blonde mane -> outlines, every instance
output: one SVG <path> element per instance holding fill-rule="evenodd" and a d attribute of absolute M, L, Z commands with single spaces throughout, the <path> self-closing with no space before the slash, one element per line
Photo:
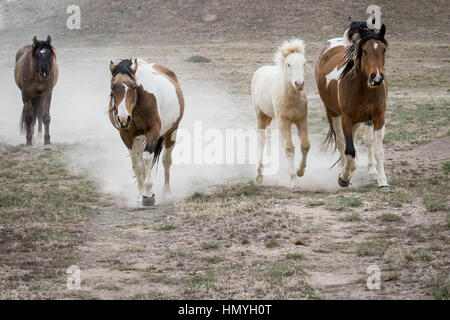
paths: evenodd
<path fill-rule="evenodd" d="M 292 53 L 298 53 L 304 55 L 305 53 L 305 47 L 304 42 L 302 39 L 294 38 L 293 39 L 284 41 L 282 45 L 279 46 L 277 52 L 276 52 L 274 57 L 274 61 L 277 66 L 283 67 L 286 57 L 290 55 Z"/>

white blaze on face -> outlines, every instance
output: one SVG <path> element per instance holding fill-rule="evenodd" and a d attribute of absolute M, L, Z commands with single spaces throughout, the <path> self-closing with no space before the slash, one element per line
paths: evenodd
<path fill-rule="evenodd" d="M 128 88 L 125 84 L 123 84 L 125 91 L 124 97 L 118 107 L 118 116 L 121 121 L 126 121 L 129 115 L 128 111 L 126 107 L 126 99 Z"/>
<path fill-rule="evenodd" d="M 374 42 L 374 46 L 373 46 L 375 50 L 377 49 L 378 45 L 378 43 L 376 42 Z"/>
<path fill-rule="evenodd" d="M 294 89 L 298 89 L 296 88 L 304 85 L 304 70 L 306 62 L 305 58 L 302 54 L 296 53 L 292 53 L 287 57 L 285 62 L 287 70 L 288 79 Z"/>
<path fill-rule="evenodd" d="M 47 51 L 45 48 L 43 48 L 38 52 L 43 56 L 44 56 Z"/>
<path fill-rule="evenodd" d="M 379 74 L 379 70 L 377 67 L 377 72 L 375 77 L 374 80 L 376 82 L 380 82 L 382 80 L 381 77 L 380 72 Z"/>

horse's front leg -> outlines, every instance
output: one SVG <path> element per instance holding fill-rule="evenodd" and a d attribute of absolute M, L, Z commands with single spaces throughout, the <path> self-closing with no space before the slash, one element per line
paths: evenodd
<path fill-rule="evenodd" d="M 43 93 L 40 100 L 40 104 L 39 108 L 43 111 L 42 117 L 42 121 L 44 125 L 45 129 L 44 140 L 44 145 L 49 145 L 51 144 L 50 139 L 50 135 L 49 128 L 51 119 L 50 112 L 50 107 L 52 95 L 52 91 L 48 91 L 50 92 Z"/>
<path fill-rule="evenodd" d="M 129 151 L 133 169 L 137 180 L 138 192 L 137 200 L 138 206 L 142 202 L 144 191 L 145 168 L 144 164 L 143 155 L 143 149 L 144 149 L 142 141 L 144 138 L 140 139 L 136 138 L 135 139 L 132 144 L 132 148 Z"/>
<path fill-rule="evenodd" d="M 378 172 L 376 168 L 376 163 L 374 155 L 374 150 L 373 146 L 374 134 L 373 126 L 371 122 L 364 124 L 364 129 L 363 140 L 368 152 L 368 165 L 369 173 L 372 178 L 376 180 L 378 180 Z"/>
<path fill-rule="evenodd" d="M 298 132 L 299 137 L 301 142 L 300 146 L 302 154 L 302 158 L 300 164 L 300 165 L 297 171 L 297 176 L 302 177 L 304 174 L 307 163 L 307 157 L 310 147 L 310 142 L 308 136 L 308 128 L 307 117 L 304 117 L 304 118 L 296 123 L 296 125 Z"/>
<path fill-rule="evenodd" d="M 144 206 L 152 206 L 155 202 L 155 196 L 152 190 L 153 184 L 152 172 L 153 162 L 155 155 L 155 151 L 159 138 L 159 128 L 154 128 L 154 129 L 146 133 L 145 146 L 142 157 L 143 159 L 145 171 L 144 172 L 144 183 L 143 181 L 144 191 L 142 201 Z"/>
<path fill-rule="evenodd" d="M 384 126 L 380 129 L 374 131 L 374 152 L 375 156 L 378 175 L 377 179 L 378 185 L 379 190 L 383 192 L 389 192 L 390 190 L 384 168 L 384 150 L 383 145 L 384 133 L 385 129 Z"/>
<path fill-rule="evenodd" d="M 350 183 L 352 175 L 356 169 L 356 163 L 355 159 L 356 153 L 354 146 L 353 136 L 354 132 L 354 125 L 351 119 L 343 114 L 342 119 L 342 128 L 345 140 L 345 149 L 344 153 L 345 155 L 345 159 L 341 174 L 338 179 L 338 182 L 341 187 L 347 187 Z"/>
<path fill-rule="evenodd" d="M 292 123 L 288 120 L 280 119 L 279 122 L 279 126 L 283 140 L 285 151 L 287 157 L 288 167 L 288 172 L 290 179 L 290 186 L 292 189 L 295 185 L 295 179 L 296 175 L 294 163 L 295 149 L 292 140 L 291 131 L 291 127 Z"/>

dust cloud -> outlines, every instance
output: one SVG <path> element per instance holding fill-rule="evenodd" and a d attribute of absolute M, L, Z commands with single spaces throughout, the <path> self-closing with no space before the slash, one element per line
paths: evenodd
<path fill-rule="evenodd" d="M 54 90 L 51 109 L 51 137 L 54 144 L 67 143 L 72 145 L 66 153 L 67 164 L 70 170 L 87 172 L 101 187 L 102 191 L 111 193 L 124 200 L 128 206 L 136 206 L 137 189 L 128 152 L 122 142 L 118 133 L 111 125 L 107 113 L 110 75 L 108 65 L 111 58 L 119 54 L 108 49 L 84 49 L 81 58 L 79 49 L 66 49 L 57 50 L 60 73 L 59 81 Z M 177 74 L 181 80 L 186 102 L 185 114 L 179 128 L 192 133 L 194 122 L 201 122 L 204 130 L 212 127 L 223 131 L 228 128 L 241 128 L 245 130 L 255 127 L 255 120 L 249 95 L 230 95 L 217 84 L 195 80 L 183 81 L 182 74 Z M 154 182 L 154 191 L 158 201 L 168 201 L 186 196 L 196 191 L 208 192 L 214 185 L 232 182 L 247 182 L 254 179 L 256 166 L 248 164 L 241 165 L 203 164 L 176 164 L 175 160 L 171 172 L 172 195 L 162 198 L 163 176 L 163 165 L 159 163 Z M 0 94 L 3 102 L 0 107 L 0 141 L 13 145 L 23 144 L 26 138 L 19 133 L 19 120 L 22 107 L 20 91 L 15 85 L 13 74 L 15 52 L 3 52 L 4 61 L 0 61 L 1 70 L 0 77 L 1 81 Z M 339 189 L 337 185 L 338 168 L 328 169 L 337 158 L 337 153 L 333 157 L 330 152 L 321 152 L 320 147 L 323 136 L 310 134 L 312 147 L 308 157 L 308 165 L 304 177 L 297 179 L 300 190 L 333 192 Z M 277 174 L 265 177 L 265 184 L 289 186 L 286 158 L 280 141 L 274 141 L 279 144 L 279 170 Z M 365 152 L 359 152 L 358 170 L 353 180 L 353 186 L 357 186 L 369 180 L 366 168 L 367 158 Z M 309 98 L 311 107 L 321 107 L 317 95 L 311 94 Z M 300 150 L 296 149 L 296 167 L 300 161 Z M 43 142 L 35 137 L 35 146 L 39 147 Z M 295 145 L 299 146 L 298 138 L 293 133 Z M 256 154 L 256 146 L 247 152 Z"/>

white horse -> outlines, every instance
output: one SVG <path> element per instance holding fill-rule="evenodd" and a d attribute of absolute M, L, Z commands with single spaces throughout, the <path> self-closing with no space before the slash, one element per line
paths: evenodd
<path fill-rule="evenodd" d="M 304 71 L 306 62 L 304 44 L 303 40 L 293 39 L 283 43 L 274 56 L 276 66 L 263 66 L 256 71 L 252 80 L 252 102 L 255 109 L 258 128 L 258 164 L 256 182 L 261 184 L 263 180 L 263 157 L 266 140 L 266 129 L 270 124 L 271 120 L 275 118 L 280 129 L 288 162 L 288 171 L 290 178 L 290 185 L 294 188 L 296 175 L 300 177 L 304 175 L 307 157 L 310 147 L 308 135 L 307 112 L 307 100 L 304 91 Z M 292 141 L 291 132 L 291 124 L 295 124 L 300 138 L 302 157 L 300 165 L 295 174 L 294 161 L 295 148 Z"/>

